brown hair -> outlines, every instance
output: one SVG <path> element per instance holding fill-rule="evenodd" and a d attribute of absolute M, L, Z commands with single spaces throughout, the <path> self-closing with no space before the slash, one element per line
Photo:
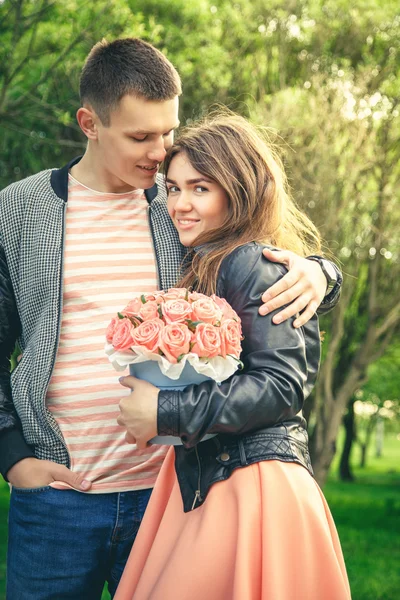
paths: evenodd
<path fill-rule="evenodd" d="M 170 62 L 161 52 L 151 45 L 137 38 L 125 38 L 109 42 L 104 39 L 96 44 L 90 52 L 83 67 L 80 79 L 80 97 L 82 106 L 86 101 L 91 105 L 99 117 L 103 125 L 108 126 L 110 122 L 110 112 L 115 109 L 122 97 L 127 94 L 153 101 L 169 100 L 181 94 L 181 83 L 179 75 L 174 67 Z"/>
<path fill-rule="evenodd" d="M 303 256 L 319 253 L 321 246 L 319 233 L 313 223 L 295 204 L 290 195 L 283 165 L 268 137 L 266 129 L 257 128 L 241 116 L 225 111 L 219 111 L 206 117 L 199 123 L 185 129 L 167 154 L 164 165 L 166 177 L 173 157 L 180 153 L 184 153 L 195 170 L 219 183 L 228 195 L 229 203 L 229 215 L 220 228 L 205 232 L 196 238 L 194 246 L 209 244 L 207 253 L 193 253 L 192 261 L 184 273 L 179 285 L 186 288 L 195 284 L 198 290 L 208 294 L 215 293 L 218 271 L 224 258 L 237 247 L 252 241 L 273 245 L 279 248 L 291 250 Z"/>

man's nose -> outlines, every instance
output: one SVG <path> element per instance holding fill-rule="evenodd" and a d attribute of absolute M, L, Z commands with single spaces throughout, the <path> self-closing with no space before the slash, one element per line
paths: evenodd
<path fill-rule="evenodd" d="M 160 162 L 160 163 L 164 160 L 166 153 L 165 143 L 163 138 L 162 137 L 158 143 L 148 151 L 148 158 L 153 161 Z"/>

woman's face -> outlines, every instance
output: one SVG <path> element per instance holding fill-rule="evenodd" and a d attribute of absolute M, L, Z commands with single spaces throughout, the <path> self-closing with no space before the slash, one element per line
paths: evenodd
<path fill-rule="evenodd" d="M 184 153 L 179 153 L 171 160 L 166 181 L 168 190 L 168 210 L 174 224 L 178 231 L 181 243 L 185 246 L 192 246 L 195 239 L 201 234 L 213 229 L 217 229 L 222 226 L 228 215 L 229 200 L 227 194 L 220 184 L 195 170 Z"/>

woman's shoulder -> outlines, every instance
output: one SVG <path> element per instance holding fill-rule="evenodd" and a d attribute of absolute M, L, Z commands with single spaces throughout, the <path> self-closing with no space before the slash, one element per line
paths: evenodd
<path fill-rule="evenodd" d="M 262 253 L 264 248 L 277 249 L 269 245 L 256 242 L 250 242 L 234 249 L 222 262 L 219 274 L 219 279 L 222 285 L 229 283 L 239 287 L 247 281 L 254 280 L 254 276 L 266 289 L 286 274 L 287 270 L 284 265 L 270 261 Z"/>
<path fill-rule="evenodd" d="M 229 255 L 224 258 L 221 265 L 221 271 L 227 272 L 233 268 L 244 267 L 249 269 L 248 273 L 258 265 L 262 265 L 263 269 L 267 270 L 273 275 L 280 276 L 284 275 L 287 271 L 286 267 L 280 263 L 273 262 L 264 257 L 263 250 L 267 248 L 274 251 L 279 249 L 269 245 L 256 242 L 251 242 L 239 246 L 230 252 Z"/>

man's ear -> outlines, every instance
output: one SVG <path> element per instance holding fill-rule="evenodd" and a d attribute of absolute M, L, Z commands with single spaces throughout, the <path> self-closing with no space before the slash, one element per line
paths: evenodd
<path fill-rule="evenodd" d="M 86 106 L 79 108 L 76 114 L 77 121 L 81 129 L 85 135 L 89 140 L 97 140 L 98 134 L 98 127 L 99 119 L 97 115 L 94 111 L 90 106 Z"/>

